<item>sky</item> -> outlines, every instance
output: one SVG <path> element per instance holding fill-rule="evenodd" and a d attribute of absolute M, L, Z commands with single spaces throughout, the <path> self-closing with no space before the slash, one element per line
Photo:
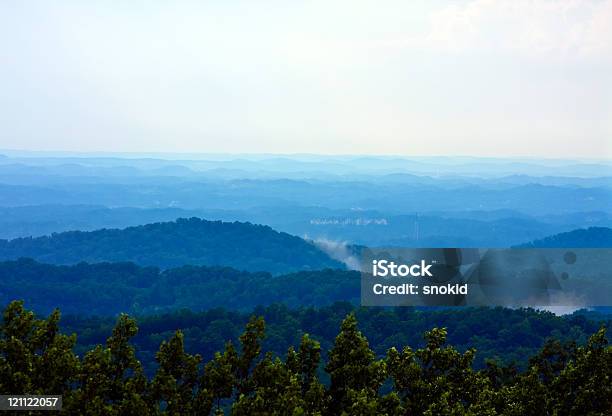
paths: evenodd
<path fill-rule="evenodd" d="M 0 2 L 0 149 L 127 152 L 284 153 L 422 155 L 523 156 L 561 158 L 612 158 L 612 0 L 526 1 L 522 0 L 420 1 L 235 1 L 53 1 L 7 0 Z"/>

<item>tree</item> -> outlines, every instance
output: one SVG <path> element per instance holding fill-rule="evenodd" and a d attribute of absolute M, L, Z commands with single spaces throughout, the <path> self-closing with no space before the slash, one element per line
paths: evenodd
<path fill-rule="evenodd" d="M 151 383 L 151 397 L 154 403 L 161 402 L 166 404 L 165 412 L 170 415 L 194 415 L 201 414 L 203 410 L 211 411 L 204 403 L 194 401 L 195 393 L 198 386 L 198 367 L 201 361 L 201 356 L 186 354 L 184 350 L 183 333 L 178 330 L 171 339 L 162 343 L 156 357 L 159 367 Z"/>
<path fill-rule="evenodd" d="M 183 332 L 177 331 L 170 339 L 162 341 L 156 354 L 157 368 L 151 380 L 146 377 L 131 342 L 138 330 L 134 319 L 121 314 L 105 345 L 97 345 L 80 358 L 72 352 L 77 337 L 59 334 L 59 312 L 55 311 L 46 319 L 38 319 L 19 302 L 13 302 L 4 310 L 0 330 L 0 391 L 18 394 L 62 394 L 66 413 L 83 415 L 222 415 L 228 410 L 234 415 L 275 415 L 279 416 L 322 415 L 398 416 L 402 415 L 503 416 L 577 415 L 600 416 L 612 414 L 612 348 L 608 344 L 605 327 L 600 328 L 583 347 L 551 340 L 530 361 L 530 367 L 521 373 L 515 366 L 502 366 L 491 360 L 484 370 L 474 370 L 473 363 L 475 351 L 471 348 L 463 353 L 447 344 L 447 328 L 435 328 L 425 333 L 426 346 L 415 350 L 407 346 L 400 351 L 390 347 L 384 360 L 377 358 L 364 335 L 358 330 L 356 317 L 350 313 L 344 320 L 323 368 L 320 343 L 303 333 L 298 350 L 290 346 L 285 359 L 269 351 L 262 354 L 261 342 L 265 334 L 264 319 L 254 317 L 248 322 L 237 350 L 231 342 L 204 365 L 200 356 L 186 353 Z M 318 380 L 323 370 L 329 374 L 331 383 L 327 386 Z"/>
<path fill-rule="evenodd" d="M 450 346 L 445 346 L 447 333 L 446 328 L 435 328 L 425 333 L 426 347 L 414 351 L 409 347 L 405 347 L 400 354 L 394 347 L 389 350 L 387 356 L 387 368 L 406 414 L 494 414 L 494 394 L 489 380 L 484 373 L 476 372 L 471 368 L 475 351 L 471 349 L 462 354 Z"/>
<path fill-rule="evenodd" d="M 342 410 L 350 408 L 351 402 L 358 396 L 362 402 L 375 399 L 386 376 L 385 363 L 375 359 L 375 355 L 369 347 L 367 340 L 357 328 L 357 321 L 354 314 L 350 314 L 342 323 L 340 332 L 336 339 L 333 347 L 329 354 L 329 360 L 325 370 L 331 375 L 331 384 L 329 389 L 330 399 L 330 407 L 332 414 L 340 414 Z"/>
<path fill-rule="evenodd" d="M 232 415 L 270 415 L 287 416 L 303 414 L 305 406 L 300 384 L 297 375 L 291 372 L 279 358 L 274 359 L 269 352 L 254 368 L 252 378 L 253 392 L 249 394 L 241 394 L 233 405 L 232 410 Z"/>
<path fill-rule="evenodd" d="M 222 399 L 230 399 L 233 395 L 234 387 L 236 384 L 236 370 L 238 363 L 238 355 L 232 343 L 228 342 L 223 353 L 216 352 L 214 359 L 207 363 L 204 368 L 204 373 L 200 382 L 201 389 L 198 395 L 198 399 L 200 403 L 199 408 L 210 411 L 214 403 L 216 411 L 220 411 Z M 208 414 L 204 410 L 202 414 Z"/>
<path fill-rule="evenodd" d="M 612 349 L 608 344 L 606 336 L 606 330 L 603 326 L 599 331 L 591 336 L 586 346 L 577 348 L 575 359 L 567 363 L 558 376 L 551 384 L 550 392 L 552 397 L 551 403 L 556 413 L 560 415 L 572 415 L 576 414 L 591 415 L 607 415 L 612 414 Z"/>
<path fill-rule="evenodd" d="M 146 400 L 148 384 L 140 363 L 135 356 L 134 348 L 128 341 L 137 334 L 137 328 L 135 320 L 125 315 L 121 315 L 118 319 L 112 334 L 108 339 L 105 347 L 99 345 L 84 356 L 78 378 L 79 386 L 64 406 L 71 412 L 86 415 L 120 415 L 132 416 L 152 414 L 154 410 Z"/>
<path fill-rule="evenodd" d="M 60 319 L 60 312 L 55 310 L 44 320 L 36 319 L 33 312 L 25 310 L 22 300 L 9 303 L 3 313 L 3 319 L 0 325 L 0 391 L 15 394 L 55 394 L 59 392 L 68 390 L 79 370 L 79 361 L 72 349 L 76 342 L 76 335 L 67 336 L 59 333 L 58 323 Z"/>

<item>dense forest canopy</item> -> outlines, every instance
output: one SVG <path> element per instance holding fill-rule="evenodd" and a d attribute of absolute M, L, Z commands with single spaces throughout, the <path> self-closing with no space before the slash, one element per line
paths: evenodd
<path fill-rule="evenodd" d="M 475 351 L 471 348 L 462 353 L 448 343 L 447 328 L 434 328 L 424 333 L 424 346 L 417 348 L 407 345 L 389 348 L 382 357 L 377 356 L 359 327 L 354 313 L 345 317 L 326 355 L 322 358 L 323 347 L 314 336 L 304 333 L 298 344 L 290 347 L 282 357 L 265 350 L 262 343 L 266 336 L 265 319 L 252 316 L 236 343 L 230 341 L 209 360 L 185 351 L 185 338 L 181 330 L 162 340 L 155 354 L 157 369 L 151 377 L 146 376 L 131 340 L 139 333 L 136 322 L 125 314 L 120 316 L 106 341 L 77 356 L 72 350 L 78 337 L 64 335 L 59 330 L 60 313 L 56 310 L 47 319 L 38 319 L 18 301 L 6 306 L 0 326 L 0 391 L 16 394 L 62 394 L 65 413 L 84 415 L 217 415 L 229 412 L 234 415 L 505 415 L 537 416 L 546 415 L 609 415 L 612 408 L 612 348 L 608 344 L 605 326 L 592 334 L 584 346 L 551 340 L 529 360 L 529 368 L 523 371 L 491 361 L 480 371 L 472 367 Z"/>
<path fill-rule="evenodd" d="M 197 351 L 206 358 L 222 347 L 227 339 L 236 339 L 251 312 L 264 316 L 269 324 L 269 334 L 265 341 L 265 348 L 281 356 L 286 347 L 296 343 L 303 332 L 315 334 L 323 346 L 331 345 L 335 330 L 346 314 L 356 312 L 376 354 L 382 354 L 388 348 L 405 344 L 418 345 L 421 333 L 437 326 L 447 327 L 450 341 L 462 351 L 474 346 L 479 351 L 475 359 L 476 366 L 483 366 L 485 358 L 495 358 L 507 364 L 513 362 L 522 365 L 550 336 L 563 341 L 585 342 L 587 335 L 595 331 L 600 321 L 608 321 L 603 315 L 593 314 L 589 320 L 580 315 L 557 316 L 547 312 L 523 309 L 485 308 L 416 309 L 410 308 L 357 308 L 360 293 L 358 272 L 329 269 L 275 276 L 265 272 L 252 273 L 225 267 L 187 266 L 165 270 L 128 263 L 81 263 L 71 266 L 42 264 L 30 259 L 0 262 L 0 301 L 5 304 L 14 299 L 23 299 L 38 313 L 49 314 L 58 306 L 66 315 L 65 328 L 80 334 L 77 350 L 81 351 L 105 339 L 117 314 L 127 312 L 139 316 L 141 331 L 136 340 L 139 355 L 149 372 L 154 361 L 153 353 L 162 339 L 178 329 L 182 329 L 187 351 Z"/>
<path fill-rule="evenodd" d="M 11 240 L 0 240 L 0 259 L 16 259 L 20 257 L 30 257 L 45 262 L 57 264 L 72 264 L 81 262 L 122 261 L 131 261 L 141 265 L 167 268 L 187 265 L 231 266 L 240 270 L 265 271 L 275 274 L 304 270 L 314 270 L 326 268 L 344 268 L 343 264 L 332 259 L 314 245 L 298 237 L 278 232 L 267 226 L 236 222 L 207 221 L 195 217 L 171 222 L 156 223 L 122 229 L 105 229 L 88 232 L 77 231 L 65 232 L 34 238 L 19 238 Z"/>
<path fill-rule="evenodd" d="M 264 272 L 251 273 L 226 267 L 184 266 L 162 271 L 155 267 L 144 267 L 131 263 L 82 263 L 68 266 L 43 264 L 30 259 L 20 259 L 15 261 L 0 262 L 0 301 L 6 303 L 14 299 L 25 299 L 36 312 L 48 313 L 57 307 L 70 314 L 114 315 L 121 312 L 144 313 L 173 309 L 189 308 L 197 311 L 217 307 L 247 310 L 259 305 L 282 302 L 293 305 L 324 305 L 341 300 L 358 302 L 360 293 L 358 272 L 333 269 L 300 272 L 277 276 Z"/>
<path fill-rule="evenodd" d="M 422 346 L 421 334 L 436 327 L 447 327 L 448 340 L 461 351 L 476 348 L 474 364 L 477 368 L 483 368 L 486 359 L 494 359 L 503 364 L 513 363 L 522 368 L 526 368 L 528 358 L 537 352 L 548 339 L 553 338 L 565 343 L 585 344 L 589 335 L 597 330 L 602 324 L 609 325 L 611 316 L 580 311 L 570 315 L 557 316 L 549 312 L 530 309 L 484 308 L 449 308 L 445 309 L 417 308 L 374 308 L 358 307 L 347 302 L 337 302 L 328 306 L 290 308 L 283 304 L 260 306 L 246 312 L 219 308 L 196 312 L 187 309 L 159 314 L 137 316 L 140 331 L 133 340 L 139 357 L 149 374 L 155 369 L 154 354 L 161 341 L 180 329 L 184 336 L 185 349 L 189 352 L 201 354 L 205 359 L 210 358 L 229 340 L 236 341 L 251 314 L 264 317 L 267 324 L 267 335 L 263 342 L 264 348 L 282 357 L 290 345 L 296 345 L 304 332 L 315 336 L 323 347 L 323 355 L 331 346 L 341 321 L 349 314 L 355 314 L 376 355 L 382 356 L 390 347 Z M 115 323 L 116 317 L 88 317 L 67 314 L 62 321 L 62 327 L 66 332 L 79 334 L 76 350 L 82 352 L 105 340 Z"/>

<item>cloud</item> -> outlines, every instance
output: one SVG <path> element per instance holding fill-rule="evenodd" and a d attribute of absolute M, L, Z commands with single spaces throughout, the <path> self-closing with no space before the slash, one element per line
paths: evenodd
<path fill-rule="evenodd" d="M 608 59 L 612 51 L 612 0 L 544 0 L 540 1 L 526 0 L 474 0 L 461 4 L 451 4 L 432 12 L 429 17 L 429 29 L 406 42 L 407 45 L 438 51 L 451 53 L 490 52 L 518 54 L 532 58 L 557 56 L 564 59 L 583 58 L 601 58 Z"/>
<path fill-rule="evenodd" d="M 335 260 L 343 262 L 350 270 L 360 270 L 361 268 L 359 259 L 351 252 L 346 242 L 330 240 L 323 238 L 318 238 L 312 242 L 319 248 Z"/>

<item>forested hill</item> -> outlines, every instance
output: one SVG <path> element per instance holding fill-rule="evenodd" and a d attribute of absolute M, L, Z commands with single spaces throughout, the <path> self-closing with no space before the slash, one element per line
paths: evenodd
<path fill-rule="evenodd" d="M 114 315 L 122 312 L 145 313 L 186 308 L 194 310 L 203 310 L 220 307 L 236 310 L 248 310 L 260 305 L 282 302 L 294 306 L 322 306 L 337 301 L 344 300 L 357 303 L 360 295 L 359 272 L 333 269 L 318 271 L 304 271 L 276 276 L 263 272 L 252 273 L 227 267 L 183 266 L 160 271 L 157 267 L 144 267 L 131 263 L 109 263 L 65 265 L 42 264 L 29 258 L 15 261 L 0 262 L 0 304 L 6 304 L 15 299 L 24 299 L 37 313 L 49 313 L 58 306 L 65 313 L 83 315 Z"/>
<path fill-rule="evenodd" d="M 207 221 L 197 218 L 191 218 L 118 229 L 104 229 L 88 232 L 76 231 L 64 232 L 36 238 L 21 238 L 10 240 L 0 240 L 0 260 L 16 259 L 22 257 L 30 257 L 46 263 L 61 264 L 74 264 L 79 262 L 128 261 L 147 266 L 166 268 L 187 265 L 229 266 L 239 270 L 266 271 L 275 274 L 327 268 L 345 268 L 342 264 L 332 259 L 325 253 L 312 244 L 298 237 L 276 231 L 267 226 L 236 222 Z"/>
<path fill-rule="evenodd" d="M 612 229 L 604 227 L 591 227 L 586 229 L 579 229 L 568 232 L 558 234 L 517 246 L 521 248 L 612 248 Z"/>

